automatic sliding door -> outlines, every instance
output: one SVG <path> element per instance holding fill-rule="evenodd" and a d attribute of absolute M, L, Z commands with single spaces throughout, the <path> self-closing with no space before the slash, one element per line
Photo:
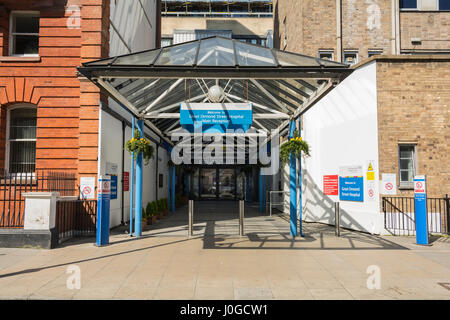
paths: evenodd
<path fill-rule="evenodd" d="M 236 193 L 236 184 L 235 169 L 219 169 L 219 198 L 224 199 L 235 199 Z"/>
<path fill-rule="evenodd" d="M 216 173 L 216 169 L 201 169 L 200 172 L 201 172 L 201 176 L 200 187 L 201 188 L 200 193 L 201 198 L 205 199 L 209 199 L 216 198 L 217 196 L 216 188 L 217 178 Z"/>

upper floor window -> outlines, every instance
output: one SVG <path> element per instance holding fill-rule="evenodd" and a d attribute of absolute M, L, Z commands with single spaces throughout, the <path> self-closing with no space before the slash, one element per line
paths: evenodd
<path fill-rule="evenodd" d="M 319 58 L 322 59 L 333 61 L 334 59 L 334 51 L 332 50 L 319 50 Z"/>
<path fill-rule="evenodd" d="M 417 0 L 400 0 L 400 9 L 417 9 Z"/>
<path fill-rule="evenodd" d="M 344 51 L 344 63 L 351 65 L 358 63 L 358 52 L 356 51 Z"/>
<path fill-rule="evenodd" d="M 10 43 L 9 47 L 10 55 L 25 56 L 37 56 L 39 52 L 39 12 L 18 11 L 14 11 L 11 13 L 10 28 Z"/>
<path fill-rule="evenodd" d="M 383 50 L 369 50 L 368 52 L 368 56 L 369 58 L 376 55 L 381 55 L 383 54 Z"/>
<path fill-rule="evenodd" d="M 400 187 L 413 187 L 413 181 L 416 174 L 416 145 L 408 145 L 399 145 L 399 167 Z"/>
<path fill-rule="evenodd" d="M 36 148 L 36 132 L 37 110 L 34 106 L 22 105 L 10 109 L 8 113 L 7 142 L 7 168 L 10 173 L 33 173 L 35 170 Z"/>

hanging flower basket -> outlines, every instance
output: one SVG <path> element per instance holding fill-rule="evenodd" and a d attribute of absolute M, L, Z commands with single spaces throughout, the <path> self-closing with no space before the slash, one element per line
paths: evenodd
<path fill-rule="evenodd" d="M 148 165 L 150 159 L 153 158 L 154 153 L 154 149 L 149 140 L 140 137 L 140 132 L 136 129 L 134 132 L 134 137 L 126 142 L 125 147 L 125 148 L 130 154 L 134 154 L 134 159 L 136 159 L 136 156 L 140 153 L 142 153 L 145 165 Z"/>
<path fill-rule="evenodd" d="M 309 150 L 309 146 L 307 142 L 302 139 L 303 138 L 299 136 L 299 134 L 298 130 L 295 130 L 292 138 L 287 142 L 283 144 L 280 148 L 280 158 L 283 163 L 287 163 L 291 154 L 296 158 L 300 157 L 302 151 L 305 155 L 309 156 L 310 155 Z"/>

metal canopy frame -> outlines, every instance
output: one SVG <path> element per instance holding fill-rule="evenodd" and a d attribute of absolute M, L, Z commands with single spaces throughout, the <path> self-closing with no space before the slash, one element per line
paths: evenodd
<path fill-rule="evenodd" d="M 109 93 L 111 97 L 125 107 L 138 118 L 144 119 L 146 124 L 165 141 L 172 145 L 169 135 L 181 129 L 179 109 L 181 102 L 209 102 L 208 89 L 216 83 L 224 89 L 224 102 L 238 103 L 247 102 L 253 103 L 253 123 L 252 128 L 259 132 L 269 132 L 277 128 L 280 132 L 286 128 L 290 120 L 296 119 L 326 93 L 353 71 L 349 65 L 246 43 L 232 39 L 214 36 L 157 49 L 144 51 L 85 63 L 78 69 L 81 74 Z"/>

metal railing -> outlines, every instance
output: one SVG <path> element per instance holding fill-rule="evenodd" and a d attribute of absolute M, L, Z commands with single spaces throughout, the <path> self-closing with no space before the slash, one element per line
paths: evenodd
<path fill-rule="evenodd" d="M 237 18 L 241 17 L 258 18 L 272 18 L 274 13 L 268 12 L 200 12 L 170 11 L 166 11 L 168 12 L 163 11 L 161 16 L 172 17 L 181 17 L 185 16 L 194 17 L 204 17 L 202 18 L 211 17 L 232 17 Z"/>
<path fill-rule="evenodd" d="M 59 243 L 74 237 L 88 236 L 92 236 L 96 234 L 97 204 L 97 200 L 59 200 L 56 204 L 56 212 L 55 227 L 57 228 L 59 237 Z"/>
<path fill-rule="evenodd" d="M 25 199 L 22 193 L 31 192 L 59 192 L 61 196 L 74 196 L 79 194 L 76 188 L 76 178 L 75 174 L 63 172 L 47 171 L 38 171 L 34 173 L 13 174 L 5 172 L 0 172 L 0 228 L 23 228 L 24 222 Z"/>
<path fill-rule="evenodd" d="M 415 216 L 414 197 L 382 197 L 382 206 L 384 214 L 384 227 L 395 234 L 404 235 L 411 235 L 415 233 Z M 445 234 L 450 234 L 450 199 L 447 194 L 445 198 L 427 198 L 427 218 L 428 230 L 430 233 Z"/>

